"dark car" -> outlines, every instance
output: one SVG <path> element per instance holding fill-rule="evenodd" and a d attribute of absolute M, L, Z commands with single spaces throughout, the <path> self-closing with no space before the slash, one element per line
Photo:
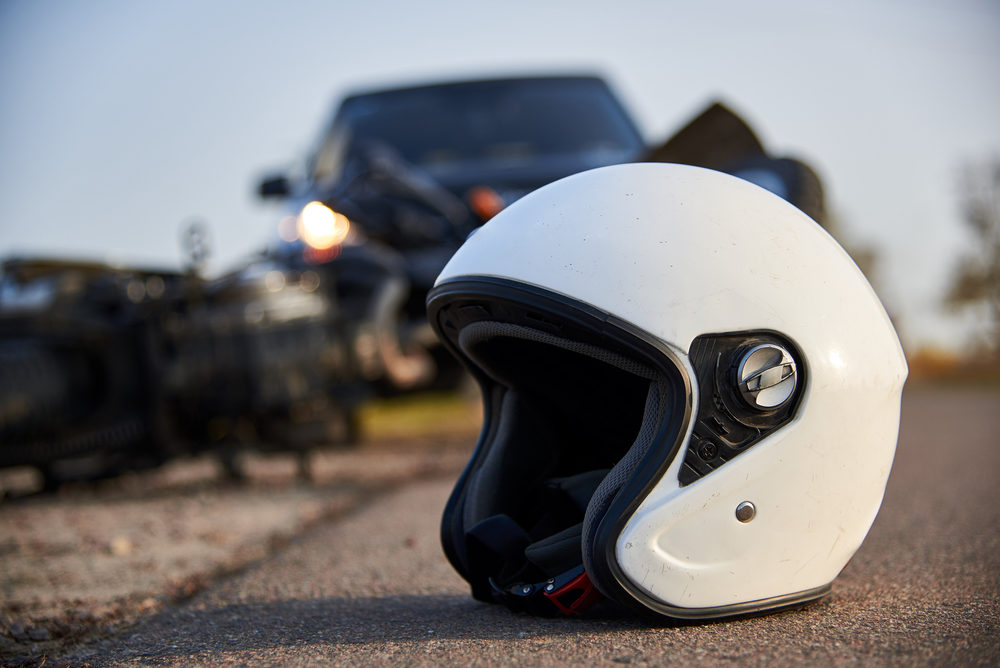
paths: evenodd
<path fill-rule="evenodd" d="M 277 175 L 260 183 L 260 196 L 287 198 L 290 210 L 273 253 L 293 269 L 318 271 L 341 309 L 345 335 L 352 340 L 362 374 L 383 390 L 411 389 L 455 380 L 454 361 L 441 349 L 426 323 L 423 300 L 440 270 L 466 237 L 492 215 L 522 195 L 555 180 L 586 169 L 637 159 L 646 148 L 637 128 L 607 84 L 596 76 L 554 76 L 453 82 L 351 94 L 342 101 L 298 180 Z"/>
<path fill-rule="evenodd" d="M 307 176 L 295 185 L 281 178 L 264 184 L 261 195 L 290 195 L 322 199 L 343 184 L 346 166 L 375 144 L 391 148 L 398 157 L 459 197 L 465 197 L 474 186 L 491 186 L 507 200 L 567 175 L 590 168 L 634 159 L 646 148 L 635 124 L 604 80 L 594 76 L 562 76 L 466 81 L 356 93 L 343 99 L 331 123 L 308 162 Z"/>

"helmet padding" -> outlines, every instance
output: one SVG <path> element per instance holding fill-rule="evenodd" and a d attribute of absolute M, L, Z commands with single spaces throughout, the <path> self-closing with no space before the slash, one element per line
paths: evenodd
<path fill-rule="evenodd" d="M 494 583 L 501 588 L 512 581 L 550 578 L 592 560 L 596 530 L 619 490 L 630 478 L 648 450 L 666 417 L 668 383 L 648 364 L 596 345 L 567 339 L 527 326 L 497 321 L 477 321 L 462 328 L 457 343 L 487 388 L 504 392 L 499 409 L 484 433 L 492 432 L 479 465 L 471 471 L 463 489 L 462 522 L 477 551 L 484 548 L 492 554 Z"/>

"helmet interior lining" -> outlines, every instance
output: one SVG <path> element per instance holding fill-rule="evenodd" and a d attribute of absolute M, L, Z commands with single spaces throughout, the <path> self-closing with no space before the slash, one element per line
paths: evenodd
<path fill-rule="evenodd" d="M 504 516 L 525 532 L 528 547 L 503 565 L 504 579 L 552 577 L 567 568 L 589 561 L 586 544 L 615 494 L 629 477 L 663 421 L 665 384 L 657 373 L 639 361 L 593 345 L 572 341 L 529 327 L 481 320 L 463 328 L 458 343 L 486 383 L 503 388 L 501 406 L 490 419 L 498 421 L 480 465 L 471 475 L 464 490 L 463 523 L 467 530 L 498 516 Z M 590 507 L 596 500 L 599 512 Z"/>

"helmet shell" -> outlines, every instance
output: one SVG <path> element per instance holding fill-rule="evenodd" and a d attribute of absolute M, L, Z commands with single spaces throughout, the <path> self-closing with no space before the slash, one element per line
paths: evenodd
<path fill-rule="evenodd" d="M 692 383 L 696 382 L 687 356 L 697 336 L 746 331 L 774 331 L 793 342 L 807 371 L 800 405 L 794 419 L 747 451 L 688 486 L 677 481 L 684 453 L 677 456 L 614 537 L 613 554 L 621 587 L 650 607 L 667 612 L 723 609 L 775 599 L 828 586 L 859 547 L 878 512 L 893 459 L 899 421 L 900 394 L 908 371 L 900 344 L 887 315 L 868 282 L 844 250 L 822 228 L 786 201 L 748 182 L 711 170 L 672 164 L 628 164 L 592 170 L 552 183 L 515 203 L 472 235 L 444 268 L 437 284 L 473 277 L 493 277 L 539 287 L 613 315 L 673 349 Z M 752 522 L 737 520 L 736 507 L 749 500 L 757 510 Z M 697 386 L 690 401 L 698 402 Z"/>

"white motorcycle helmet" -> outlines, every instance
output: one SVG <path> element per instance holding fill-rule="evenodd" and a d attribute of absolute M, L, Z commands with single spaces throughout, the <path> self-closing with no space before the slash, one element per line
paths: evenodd
<path fill-rule="evenodd" d="M 513 204 L 468 239 L 443 270 L 428 298 L 429 321 L 446 345 L 465 362 L 482 387 L 486 415 L 478 444 L 443 513 L 442 536 L 445 553 L 478 598 L 541 614 L 578 612 L 602 597 L 672 618 L 709 618 L 767 610 L 820 598 L 859 547 L 878 511 L 892 464 L 906 364 L 892 324 L 862 273 L 828 234 L 791 204 L 744 180 L 701 168 L 667 164 L 630 164 L 587 171 L 546 186 Z"/>

